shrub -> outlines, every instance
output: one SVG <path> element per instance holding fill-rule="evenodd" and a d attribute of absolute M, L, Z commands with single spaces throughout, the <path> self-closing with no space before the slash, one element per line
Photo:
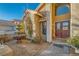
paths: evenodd
<path fill-rule="evenodd" d="M 35 38 L 31 41 L 34 43 L 41 43 L 41 40 L 39 38 Z"/>
<path fill-rule="evenodd" d="M 79 48 L 79 37 L 76 36 L 71 39 L 67 40 L 68 43 L 78 48 Z"/>

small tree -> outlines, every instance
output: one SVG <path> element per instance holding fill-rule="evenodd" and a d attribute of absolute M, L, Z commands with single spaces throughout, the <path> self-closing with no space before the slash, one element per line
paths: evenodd
<path fill-rule="evenodd" d="M 21 33 L 25 32 L 24 31 L 24 25 L 23 20 L 21 23 L 16 26 L 17 31 Z"/>

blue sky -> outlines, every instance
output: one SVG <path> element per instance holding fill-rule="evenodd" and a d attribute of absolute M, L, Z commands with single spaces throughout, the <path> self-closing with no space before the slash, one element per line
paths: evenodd
<path fill-rule="evenodd" d="M 63 5 L 65 6 L 62 6 L 57 9 L 57 13 L 55 14 L 60 15 L 65 14 L 70 12 L 70 10 L 67 6 Z"/>
<path fill-rule="evenodd" d="M 23 14 L 24 16 L 24 10 L 28 8 L 29 9 L 35 10 L 36 8 L 39 4 L 40 3 L 0 3 L 0 19 L 3 20 L 7 20 L 20 19 L 21 21 Z"/>

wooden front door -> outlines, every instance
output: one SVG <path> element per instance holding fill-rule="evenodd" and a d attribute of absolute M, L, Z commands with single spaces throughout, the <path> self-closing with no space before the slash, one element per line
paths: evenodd
<path fill-rule="evenodd" d="M 56 27 L 55 25 L 56 33 L 55 31 L 56 38 L 66 38 L 70 36 L 70 27 L 69 23 L 70 25 L 69 21 L 63 21 L 61 22 L 56 22 Z"/>

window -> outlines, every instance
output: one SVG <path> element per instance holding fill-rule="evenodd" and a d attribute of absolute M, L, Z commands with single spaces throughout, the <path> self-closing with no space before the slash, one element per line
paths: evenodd
<path fill-rule="evenodd" d="M 65 14 L 70 12 L 70 9 L 65 5 L 63 6 L 61 6 L 57 8 L 56 14 L 57 16 Z"/>
<path fill-rule="evenodd" d="M 61 23 L 57 23 L 57 30 L 60 30 L 61 28 Z"/>
<path fill-rule="evenodd" d="M 46 34 L 46 26 L 47 28 L 46 22 L 42 22 L 42 32 L 45 36 Z"/>
<path fill-rule="evenodd" d="M 63 22 L 62 25 L 63 26 L 63 30 L 68 30 L 69 24 L 69 22 Z"/>

